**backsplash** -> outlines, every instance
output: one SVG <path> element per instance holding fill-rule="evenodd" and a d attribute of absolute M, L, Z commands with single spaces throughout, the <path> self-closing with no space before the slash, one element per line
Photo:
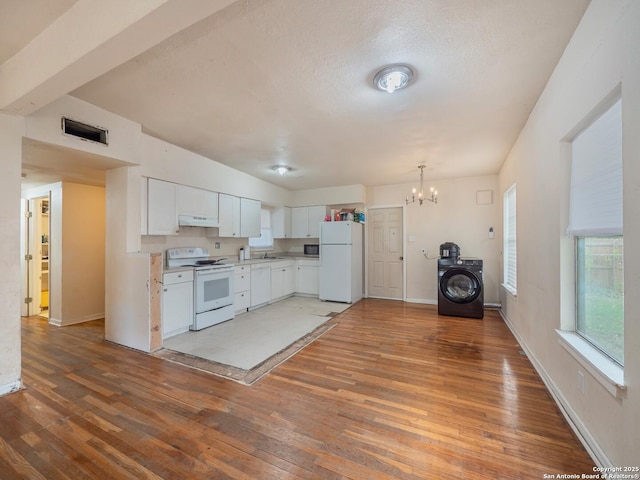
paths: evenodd
<path fill-rule="evenodd" d="M 244 238 L 215 237 L 207 236 L 208 229 L 201 227 L 182 227 L 180 231 L 179 235 L 165 236 L 142 236 L 141 243 L 141 250 L 146 253 L 162 252 L 164 256 L 166 249 L 184 247 L 205 247 L 209 249 L 211 255 L 217 257 L 226 257 L 237 256 L 240 248 L 248 243 L 248 239 Z M 219 250 L 215 248 L 217 242 L 220 246 Z"/>
<path fill-rule="evenodd" d="M 201 227 L 182 227 L 179 234 L 174 236 L 141 236 L 141 250 L 145 253 L 154 253 L 159 252 L 164 255 L 169 248 L 190 247 L 205 247 L 209 249 L 211 255 L 215 257 L 237 257 L 239 253 L 239 249 L 248 244 L 248 238 L 237 238 L 206 236 L 211 234 L 209 229 Z M 303 253 L 304 243 L 318 243 L 318 239 L 274 239 L 274 247 L 272 251 L 286 253 Z M 215 248 L 217 242 L 220 246 L 219 250 Z"/>

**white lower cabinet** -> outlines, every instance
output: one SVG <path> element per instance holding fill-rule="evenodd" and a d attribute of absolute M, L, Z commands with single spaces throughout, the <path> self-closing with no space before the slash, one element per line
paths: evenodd
<path fill-rule="evenodd" d="M 193 270 L 165 273 L 163 277 L 162 312 L 162 326 L 163 338 L 165 338 L 188 331 L 194 319 Z"/>
<path fill-rule="evenodd" d="M 305 259 L 303 260 L 297 260 L 296 265 L 296 284 L 295 289 L 296 293 L 311 295 L 319 295 L 319 260 L 309 260 Z"/>
<path fill-rule="evenodd" d="M 271 265 L 267 262 L 259 264 L 251 265 L 251 293 L 250 306 L 253 308 L 268 303 L 271 299 Z"/>
<path fill-rule="evenodd" d="M 247 312 L 251 305 L 251 275 L 250 266 L 245 265 L 235 267 L 234 288 L 234 306 L 236 315 Z"/>
<path fill-rule="evenodd" d="M 293 294 L 295 290 L 295 279 L 294 260 L 287 260 L 280 262 L 273 262 L 271 265 L 271 301 L 273 301 Z"/>

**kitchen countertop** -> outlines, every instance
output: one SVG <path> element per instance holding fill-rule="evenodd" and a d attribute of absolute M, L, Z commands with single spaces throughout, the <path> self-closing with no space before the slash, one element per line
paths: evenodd
<path fill-rule="evenodd" d="M 246 265 L 259 264 L 269 262 L 274 262 L 290 260 L 308 259 L 311 260 L 319 260 L 319 255 L 309 255 L 290 253 L 275 253 L 268 255 L 277 258 L 261 258 L 257 255 L 247 260 L 240 260 L 236 257 L 212 257 L 213 259 L 218 258 L 226 258 L 226 264 L 237 266 L 238 265 Z M 194 267 L 188 266 L 182 266 L 169 268 L 164 265 L 164 273 L 171 272 L 175 272 L 191 270 Z"/>
<path fill-rule="evenodd" d="M 275 258 L 262 258 L 258 255 L 254 256 L 248 260 L 230 259 L 229 257 L 229 263 L 236 265 L 247 265 L 263 263 L 268 262 L 274 262 L 290 260 L 306 259 L 315 260 L 319 259 L 318 255 L 290 254 L 269 254 L 270 257 L 277 257 Z"/>

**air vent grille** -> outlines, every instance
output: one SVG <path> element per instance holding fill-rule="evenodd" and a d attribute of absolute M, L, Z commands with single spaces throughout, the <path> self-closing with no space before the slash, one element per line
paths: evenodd
<path fill-rule="evenodd" d="M 62 116 L 62 130 L 64 134 L 76 137 L 88 141 L 99 143 L 104 145 L 108 145 L 108 130 L 100 127 L 90 125 L 73 120 Z"/>

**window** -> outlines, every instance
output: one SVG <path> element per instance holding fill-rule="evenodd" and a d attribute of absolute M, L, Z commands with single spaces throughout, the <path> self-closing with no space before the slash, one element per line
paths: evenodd
<path fill-rule="evenodd" d="M 514 183 L 504 194 L 503 201 L 503 232 L 504 230 L 503 261 L 504 268 L 503 277 L 503 287 L 513 295 L 517 294 L 517 264 L 516 219 L 516 187 Z"/>
<path fill-rule="evenodd" d="M 621 103 L 618 99 L 613 105 L 577 136 L 571 142 L 571 176 L 569 234 L 575 236 L 576 268 L 576 312 L 575 331 L 585 340 L 620 365 L 624 365 L 624 315 L 622 209 L 622 134 Z"/>

